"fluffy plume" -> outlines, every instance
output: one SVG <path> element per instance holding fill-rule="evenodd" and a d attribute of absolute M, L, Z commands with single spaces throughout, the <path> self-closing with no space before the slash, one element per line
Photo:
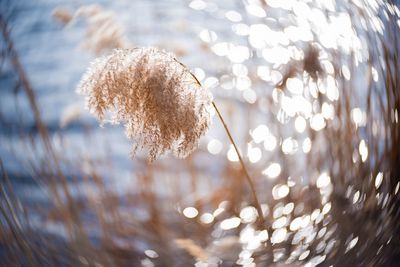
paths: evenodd
<path fill-rule="evenodd" d="M 116 15 L 114 12 L 105 10 L 101 6 L 97 5 L 87 5 L 79 8 L 75 13 L 74 17 L 86 17 L 87 25 L 87 29 L 85 41 L 83 45 L 87 49 L 93 52 L 97 55 L 103 54 L 104 52 L 108 52 L 112 49 L 117 48 L 124 48 L 130 46 L 125 38 L 125 34 L 123 28 L 119 23 Z"/>
<path fill-rule="evenodd" d="M 83 47 L 97 55 L 100 55 L 108 52 L 116 48 L 126 48 L 131 47 L 131 45 L 125 36 L 123 28 L 118 21 L 117 16 L 114 12 L 106 10 L 100 6 L 95 4 L 90 5 L 83 5 L 72 14 L 67 9 L 60 7 L 56 8 L 53 12 L 54 18 L 66 26 L 70 26 L 77 22 L 82 17 L 86 23 L 86 31 L 85 38 L 83 42 Z"/>
<path fill-rule="evenodd" d="M 101 57 L 94 61 L 82 79 L 77 89 L 79 93 L 87 96 L 87 104 L 90 110 L 97 115 L 100 121 L 103 122 L 108 111 L 112 116 L 112 121 L 117 123 L 122 122 L 125 127 L 128 138 L 134 141 L 132 153 L 144 147 L 148 150 L 150 160 L 154 160 L 160 155 L 171 150 L 177 157 L 185 157 L 197 147 L 199 139 L 207 131 L 210 121 L 211 96 L 208 91 L 201 87 L 197 80 L 186 67 L 176 60 L 172 55 L 154 48 L 136 48 L 134 49 L 117 49 L 110 55 Z"/>
<path fill-rule="evenodd" d="M 64 25 L 68 24 L 71 20 L 73 17 L 73 16 L 69 10 L 65 8 L 61 7 L 58 7 L 53 10 L 52 15 L 55 19 Z"/>

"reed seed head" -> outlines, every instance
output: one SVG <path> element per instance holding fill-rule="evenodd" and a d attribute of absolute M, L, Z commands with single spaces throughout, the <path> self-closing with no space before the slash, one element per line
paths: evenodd
<path fill-rule="evenodd" d="M 151 161 L 168 151 L 172 151 L 177 157 L 187 157 L 198 145 L 199 138 L 208 130 L 210 122 L 211 96 L 207 90 L 202 87 L 197 80 L 184 65 L 179 62 L 170 54 L 154 48 L 136 48 L 132 49 L 116 49 L 110 55 L 101 57 L 95 60 L 82 78 L 76 92 L 86 96 L 87 105 L 91 112 L 95 113 L 102 124 L 108 114 L 112 115 L 111 120 L 116 123 L 124 123 L 127 137 L 133 141 L 132 156 L 139 149 L 146 148 L 148 152 L 148 157 Z"/>

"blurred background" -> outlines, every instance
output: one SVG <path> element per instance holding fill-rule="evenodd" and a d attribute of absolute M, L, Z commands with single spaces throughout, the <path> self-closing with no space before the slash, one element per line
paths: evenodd
<path fill-rule="evenodd" d="M 99 1 L 1 0 L 0 5 L 0 154 L 1 171 L 0 196 L 0 266 L 345 266 L 400 266 L 400 208 L 399 204 L 400 170 L 400 85 L 400 13 L 398 1 L 330 0 L 234 0 Z M 210 90 L 241 152 L 250 175 L 255 183 L 265 222 L 261 226 L 257 221 L 258 214 L 236 154 L 218 118 L 214 113 L 209 133 L 201 139 L 199 148 L 185 160 L 168 155 L 148 164 L 145 153 L 130 158 L 130 144 L 121 125 L 106 124 L 103 128 L 85 108 L 83 98 L 75 93 L 76 86 L 92 60 L 115 49 L 152 45 L 175 54 L 178 59 L 189 67 L 204 87 Z"/>

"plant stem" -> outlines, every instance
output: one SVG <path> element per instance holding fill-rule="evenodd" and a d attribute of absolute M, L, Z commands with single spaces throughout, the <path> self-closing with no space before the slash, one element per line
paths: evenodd
<path fill-rule="evenodd" d="M 235 142 L 234 141 L 232 136 L 216 104 L 213 100 L 212 104 L 217 113 L 220 120 L 223 125 L 226 132 L 229 138 L 229 139 L 233 146 L 237 155 L 246 179 L 250 187 L 254 200 L 254 204 L 256 209 L 258 213 L 258 219 L 261 225 L 264 225 L 264 218 L 260 203 L 257 196 L 254 184 L 249 174 L 242 158 Z M 191 73 L 189 69 L 182 63 L 175 58 L 174 59 L 175 61 L 183 67 L 188 70 L 189 74 L 192 76 L 199 86 L 202 86 L 200 82 L 193 73 Z"/>
<path fill-rule="evenodd" d="M 245 175 L 245 177 L 250 187 L 254 200 L 255 204 L 255 208 L 256 208 L 259 215 L 258 218 L 260 222 L 263 226 L 264 224 L 264 219 L 260 203 L 257 196 L 254 184 L 249 174 L 242 158 L 235 142 L 221 114 L 214 101 L 213 100 L 212 104 L 217 113 L 219 118 L 222 123 L 227 134 L 236 152 L 243 171 Z"/>

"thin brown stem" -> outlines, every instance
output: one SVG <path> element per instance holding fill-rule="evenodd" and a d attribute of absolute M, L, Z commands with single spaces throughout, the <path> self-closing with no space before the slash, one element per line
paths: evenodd
<path fill-rule="evenodd" d="M 229 139 L 233 146 L 237 155 L 246 179 L 250 187 L 254 200 L 254 204 L 259 216 L 258 217 L 259 222 L 263 225 L 264 225 L 264 219 L 263 214 L 260 203 L 257 196 L 254 184 L 249 174 L 242 158 L 235 142 L 226 123 L 217 107 L 216 103 L 212 100 L 212 104 L 217 113 L 220 120 L 223 125 L 226 132 L 229 138 Z M 188 73 L 192 76 L 199 86 L 202 86 L 200 82 L 192 72 L 185 65 L 175 58 L 174 59 L 175 61 L 183 67 L 188 70 Z"/>
<path fill-rule="evenodd" d="M 222 123 L 230 141 L 232 144 L 238 157 L 240 163 L 246 179 L 249 185 L 254 199 L 255 207 L 256 208 L 259 215 L 258 218 L 260 222 L 263 226 L 264 224 L 264 219 L 263 214 L 260 203 L 258 199 L 254 184 L 248 172 L 240 153 L 234 140 L 229 130 L 229 129 L 222 116 L 214 101 L 212 103 L 215 110 L 218 115 L 219 118 Z"/>

